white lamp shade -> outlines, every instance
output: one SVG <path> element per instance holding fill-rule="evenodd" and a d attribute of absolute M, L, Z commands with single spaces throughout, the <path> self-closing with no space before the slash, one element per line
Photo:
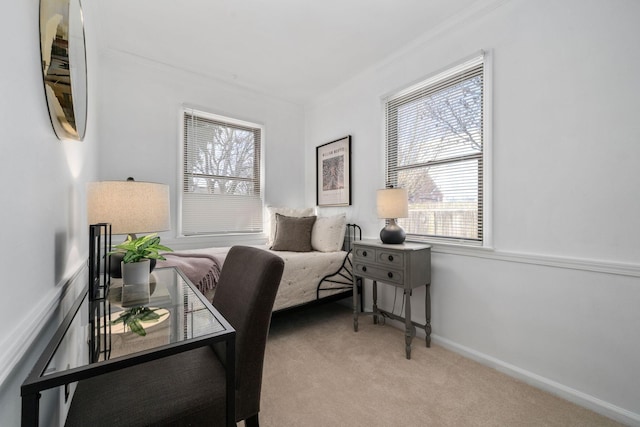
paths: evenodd
<path fill-rule="evenodd" d="M 389 189 L 385 189 L 377 190 L 377 213 L 379 218 L 389 219 L 404 218 L 408 217 L 408 194 L 406 189 L 402 188 L 391 188 Z"/>
<path fill-rule="evenodd" d="M 170 208 L 169 185 L 155 183 L 132 181 L 105 181 L 89 183 L 87 189 L 87 215 L 89 224 L 110 223 L 112 227 L 112 234 L 129 234 L 165 231 L 170 230 Z"/>

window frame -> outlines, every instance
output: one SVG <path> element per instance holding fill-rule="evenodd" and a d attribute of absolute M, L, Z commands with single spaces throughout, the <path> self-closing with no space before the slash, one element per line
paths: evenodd
<path fill-rule="evenodd" d="M 381 100 L 382 120 L 382 138 L 384 142 L 384 156 L 385 166 L 384 171 L 385 183 L 389 176 L 387 126 L 387 109 L 389 101 L 402 97 L 426 87 L 432 86 L 452 75 L 456 74 L 472 67 L 474 63 L 480 62 L 483 66 L 482 101 L 483 110 L 482 125 L 482 132 L 483 138 L 481 186 L 482 194 L 482 202 L 479 208 L 478 223 L 482 225 L 482 238 L 476 241 L 468 239 L 449 237 L 441 237 L 426 235 L 407 234 L 407 240 L 446 246 L 492 249 L 493 245 L 493 214 L 492 210 L 493 200 L 492 189 L 493 185 L 492 178 L 492 108 L 493 78 L 492 55 L 490 50 L 481 50 L 420 79 L 402 89 L 384 95 Z"/>
<path fill-rule="evenodd" d="M 254 121 L 248 121 L 231 117 L 227 115 L 213 113 L 204 108 L 187 104 L 183 104 L 179 109 L 179 122 L 180 126 L 179 130 L 177 187 L 177 238 L 199 239 L 204 238 L 222 238 L 230 236 L 258 236 L 263 237 L 265 233 L 264 217 L 265 201 L 265 156 L 264 149 L 266 136 L 265 135 L 265 126 Z M 260 213 L 261 223 L 260 230 L 252 231 L 206 232 L 185 234 L 183 219 L 184 200 L 185 192 L 184 188 L 185 168 L 185 155 L 186 151 L 185 128 L 187 124 L 184 117 L 188 114 L 195 115 L 207 119 L 234 126 L 249 128 L 259 129 L 260 133 L 260 140 L 258 144 L 259 150 L 259 157 L 258 161 L 254 161 L 254 172 L 257 166 L 259 169 L 259 184 L 260 194 L 259 194 L 261 214 Z"/>

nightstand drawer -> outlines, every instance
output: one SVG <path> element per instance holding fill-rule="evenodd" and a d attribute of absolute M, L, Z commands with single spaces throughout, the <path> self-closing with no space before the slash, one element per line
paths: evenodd
<path fill-rule="evenodd" d="M 385 266 L 389 266 L 400 269 L 403 269 L 404 265 L 404 253 L 400 251 L 396 251 L 387 249 L 377 249 L 366 247 L 355 247 L 354 252 L 355 256 L 354 258 L 355 262 L 373 263 Z"/>
<path fill-rule="evenodd" d="M 375 249 L 366 247 L 354 247 L 354 262 L 360 262 L 375 263 L 377 258 Z"/>
<path fill-rule="evenodd" d="M 356 262 L 354 265 L 354 275 L 365 277 L 374 280 L 378 280 L 386 283 L 402 285 L 404 281 L 403 278 L 403 272 L 401 271 L 389 269 L 382 266 L 367 264 L 361 264 Z"/>
<path fill-rule="evenodd" d="M 402 252 L 383 249 L 376 251 L 376 259 L 377 263 L 386 266 L 393 267 L 399 269 L 404 269 L 404 255 Z"/>

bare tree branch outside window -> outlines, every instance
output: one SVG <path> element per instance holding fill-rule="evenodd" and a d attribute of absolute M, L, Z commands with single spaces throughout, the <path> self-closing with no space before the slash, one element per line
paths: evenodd
<path fill-rule="evenodd" d="M 190 192 L 199 193 L 239 195 L 254 195 L 260 180 L 256 176 L 256 131 L 200 120 L 194 128 L 187 131 L 194 145 L 193 156 L 188 160 L 188 168 L 191 178 L 188 183 Z"/>

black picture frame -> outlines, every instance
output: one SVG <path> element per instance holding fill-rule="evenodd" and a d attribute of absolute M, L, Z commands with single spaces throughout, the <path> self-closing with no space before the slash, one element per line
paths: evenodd
<path fill-rule="evenodd" d="M 351 134 L 344 137 L 316 147 L 316 202 L 317 206 L 347 206 L 351 205 L 352 198 L 351 183 Z"/>

